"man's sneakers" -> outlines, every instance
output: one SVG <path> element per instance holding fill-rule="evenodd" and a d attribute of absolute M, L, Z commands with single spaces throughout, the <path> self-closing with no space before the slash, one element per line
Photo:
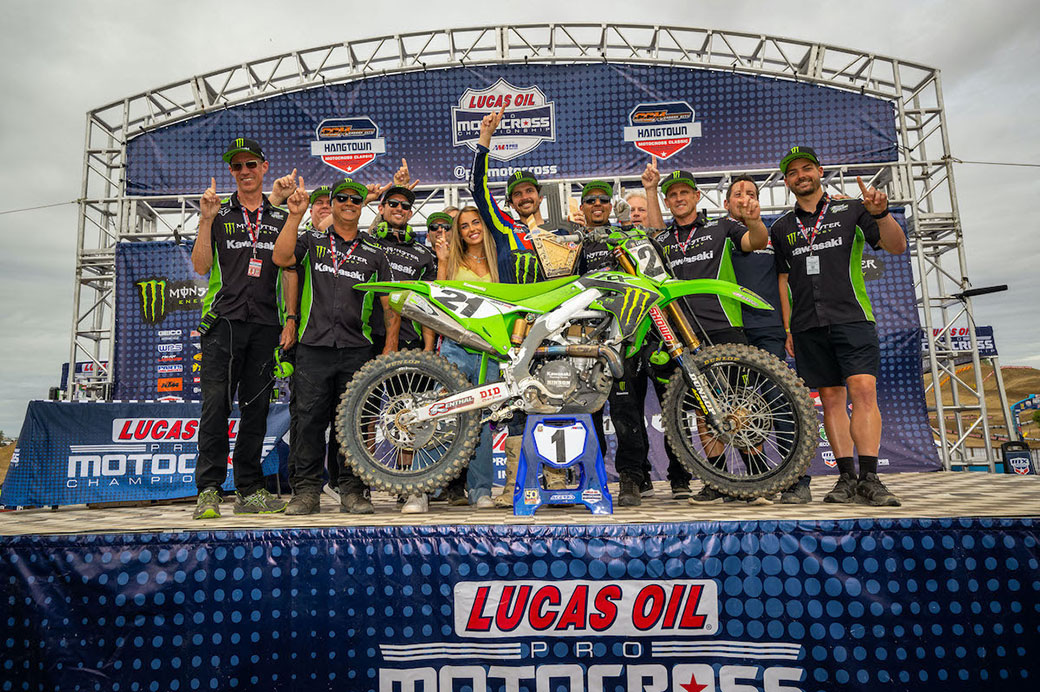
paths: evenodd
<path fill-rule="evenodd" d="M 673 500 L 682 500 L 689 499 L 691 496 L 689 481 L 671 481 L 671 495 Z"/>
<path fill-rule="evenodd" d="M 842 473 L 832 490 L 824 497 L 823 502 L 828 503 L 839 503 L 846 504 L 854 502 L 857 494 L 857 488 L 858 480 L 854 475 L 846 473 Z"/>
<path fill-rule="evenodd" d="M 427 513 L 429 510 L 429 502 L 428 497 L 425 493 L 410 495 L 401 507 L 401 514 L 412 514 Z"/>
<path fill-rule="evenodd" d="M 374 513 L 374 508 L 370 500 L 366 495 L 364 488 L 351 488 L 345 490 L 341 488 L 340 497 L 340 512 L 354 514 L 370 514 Z"/>
<path fill-rule="evenodd" d="M 446 488 L 443 493 L 449 506 L 468 506 L 469 502 L 464 485 L 453 483 Z"/>
<path fill-rule="evenodd" d="M 719 491 L 705 484 L 698 493 L 689 498 L 689 504 L 703 504 L 719 502 L 729 498 Z"/>
<path fill-rule="evenodd" d="M 876 473 L 867 473 L 857 482 L 855 494 L 855 501 L 860 504 L 875 506 L 888 506 L 893 507 L 902 505 L 900 500 L 893 494 L 886 487 L 880 480 Z"/>
<path fill-rule="evenodd" d="M 780 504 L 807 504 L 812 501 L 812 497 L 809 484 L 806 477 L 782 492 L 780 498 Z"/>
<path fill-rule="evenodd" d="M 316 514 L 320 512 L 320 494 L 316 492 L 301 492 L 294 495 L 285 510 L 285 515 L 303 515 Z"/>
<path fill-rule="evenodd" d="M 619 492 L 617 502 L 619 506 L 628 507 L 640 506 L 642 501 L 639 482 L 629 476 L 622 475 L 619 480 Z"/>
<path fill-rule="evenodd" d="M 655 494 L 654 486 L 649 476 L 645 476 L 639 486 L 639 492 L 641 497 L 653 497 Z"/>
<path fill-rule="evenodd" d="M 233 510 L 234 514 L 270 514 L 284 512 L 288 503 L 284 500 L 278 498 L 265 489 L 262 488 L 245 497 L 240 493 L 236 493 L 236 500 Z"/>
<path fill-rule="evenodd" d="M 210 519 L 221 517 L 220 511 L 221 497 L 219 489 L 215 488 L 207 488 L 198 494 L 197 503 L 193 515 L 193 519 Z"/>

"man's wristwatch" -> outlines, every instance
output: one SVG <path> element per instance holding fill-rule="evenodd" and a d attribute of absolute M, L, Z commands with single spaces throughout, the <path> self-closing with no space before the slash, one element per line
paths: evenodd
<path fill-rule="evenodd" d="M 884 211 L 879 214 L 871 214 L 871 217 L 876 220 L 882 219 L 890 213 L 890 211 L 887 207 Z"/>
<path fill-rule="evenodd" d="M 299 319 L 298 315 L 290 314 L 285 317 L 286 321 L 290 320 L 298 321 Z"/>

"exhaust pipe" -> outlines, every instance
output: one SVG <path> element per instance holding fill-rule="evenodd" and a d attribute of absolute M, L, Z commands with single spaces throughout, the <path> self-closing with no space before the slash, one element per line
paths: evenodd
<path fill-rule="evenodd" d="M 624 374 L 624 367 L 621 359 L 617 352 L 607 346 L 585 344 L 583 345 L 557 345 L 537 348 L 534 353 L 534 357 L 560 356 L 581 357 L 586 358 L 601 359 L 606 361 L 613 377 L 619 380 Z"/>
<path fill-rule="evenodd" d="M 413 320 L 454 341 L 463 346 L 493 354 L 498 352 L 483 338 L 470 332 L 421 295 L 413 291 L 402 291 L 391 294 L 390 299 L 391 308 L 401 313 L 402 318 Z"/>

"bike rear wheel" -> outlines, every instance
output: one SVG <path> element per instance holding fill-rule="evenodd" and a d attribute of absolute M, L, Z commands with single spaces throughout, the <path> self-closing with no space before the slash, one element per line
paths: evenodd
<path fill-rule="evenodd" d="M 448 360 L 434 353 L 410 350 L 383 355 L 369 362 L 358 371 L 343 393 L 337 412 L 335 428 L 346 461 L 363 481 L 373 488 L 404 495 L 435 491 L 444 487 L 468 465 L 478 440 L 480 425 L 479 411 L 464 412 L 419 425 L 406 426 L 403 419 L 410 411 L 472 386 L 459 369 Z"/>
<path fill-rule="evenodd" d="M 680 368 L 671 375 L 662 406 L 662 418 L 666 437 L 671 449 L 692 474 L 710 486 L 728 495 L 744 498 L 770 496 L 791 486 L 807 469 L 815 452 L 817 441 L 817 417 L 808 389 L 786 364 L 762 350 L 742 344 L 722 344 L 687 355 L 701 372 L 720 408 L 725 430 L 715 429 L 708 425 L 697 397 L 688 386 Z"/>

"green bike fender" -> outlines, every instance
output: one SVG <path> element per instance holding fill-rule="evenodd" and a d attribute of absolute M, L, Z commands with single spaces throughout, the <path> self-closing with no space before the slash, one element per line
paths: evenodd
<path fill-rule="evenodd" d="M 698 294 L 711 294 L 735 300 L 754 308 L 766 310 L 773 310 L 772 306 L 762 298 L 752 291 L 737 284 L 725 281 L 712 279 L 682 280 L 669 279 L 659 284 L 657 290 L 662 293 L 663 298 L 658 304 L 665 305 L 683 296 Z"/>

